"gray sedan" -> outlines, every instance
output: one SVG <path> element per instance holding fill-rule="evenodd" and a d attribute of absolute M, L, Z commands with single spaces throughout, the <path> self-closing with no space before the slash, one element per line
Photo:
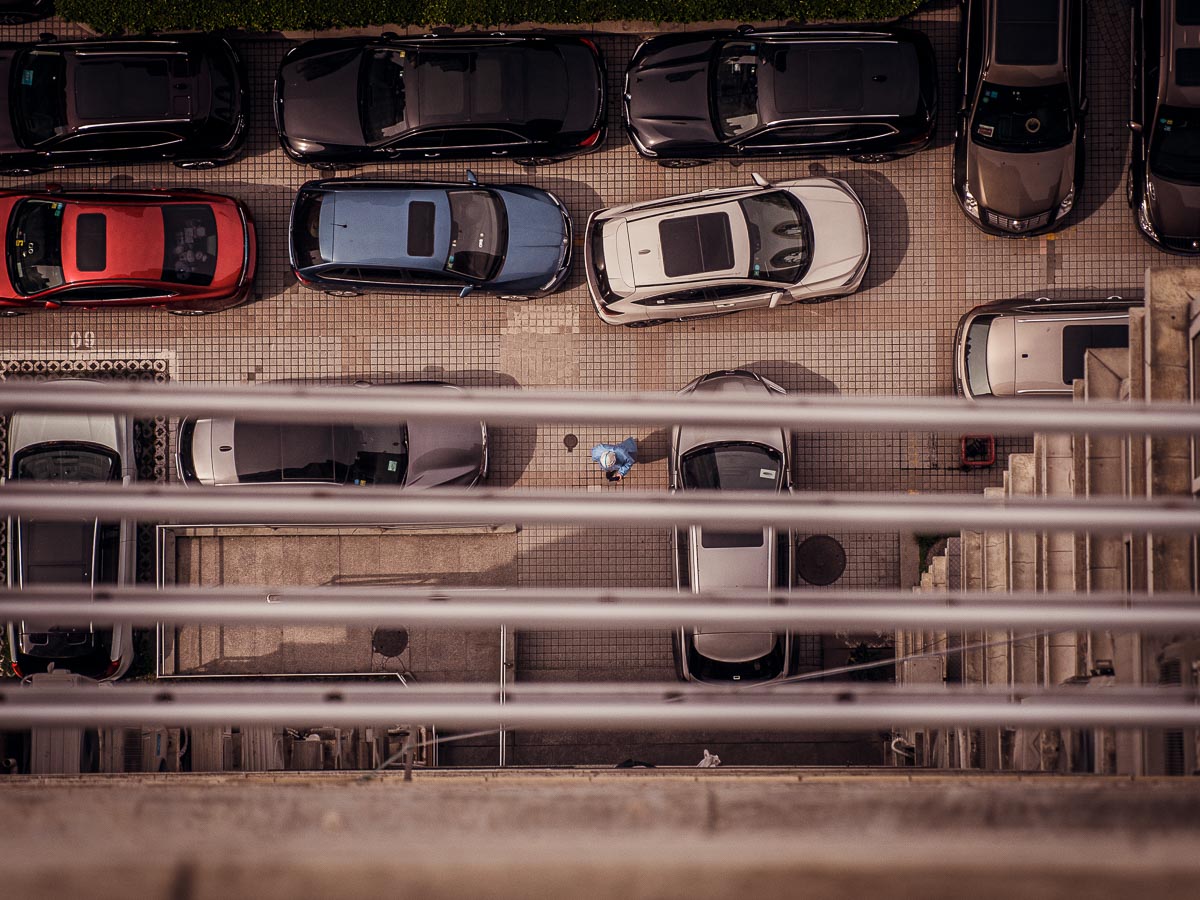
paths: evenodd
<path fill-rule="evenodd" d="M 188 485 L 291 484 L 387 485 L 420 488 L 447 486 L 468 487 L 486 477 L 488 468 L 487 429 L 485 423 L 456 423 L 411 421 L 385 425 L 259 423 L 228 418 L 183 419 L 178 430 L 176 465 L 179 478 Z M 440 386 L 448 391 L 458 390 L 454 385 L 424 382 L 423 386 Z"/>
<path fill-rule="evenodd" d="M 790 440 L 783 428 L 730 428 L 715 426 L 684 426 L 673 429 L 670 459 L 672 491 L 709 490 L 790 491 Z M 792 586 L 791 534 L 771 527 L 750 531 L 694 527 L 675 529 L 676 578 L 678 589 L 695 593 L 726 589 L 789 590 Z M 684 680 L 713 683 L 773 681 L 792 674 L 792 639 L 788 633 L 727 631 L 695 627 L 680 629 L 672 635 L 677 673 Z M 686 386 L 679 393 L 719 394 L 728 399 L 786 394 L 783 388 L 758 375 L 744 370 L 726 370 L 703 375 Z"/>

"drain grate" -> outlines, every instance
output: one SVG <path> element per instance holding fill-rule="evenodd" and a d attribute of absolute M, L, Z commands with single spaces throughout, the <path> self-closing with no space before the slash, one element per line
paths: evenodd
<path fill-rule="evenodd" d="M 0 358 L 0 380 L 26 379 L 36 381 L 70 378 L 101 380 L 129 380 L 162 383 L 169 380 L 168 361 L 162 358 L 115 359 L 97 358 L 67 360 L 12 358 Z M 169 479 L 169 422 L 165 417 L 134 421 L 134 454 L 138 480 L 165 484 Z M 155 579 L 154 524 L 139 524 L 137 531 L 137 581 L 153 583 Z M 0 583 L 7 583 L 7 521 L 0 518 Z M 7 466 L 8 417 L 0 417 L 0 459 Z"/>

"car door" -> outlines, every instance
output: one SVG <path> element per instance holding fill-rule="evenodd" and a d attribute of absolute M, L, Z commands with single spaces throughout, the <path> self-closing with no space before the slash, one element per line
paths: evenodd
<path fill-rule="evenodd" d="M 668 319 L 675 318 L 685 318 L 710 315 L 716 312 L 713 299 L 706 288 L 702 287 L 682 288 L 634 301 L 635 305 L 645 308 L 656 318 Z"/>
<path fill-rule="evenodd" d="M 454 129 L 446 131 L 442 151 L 447 158 L 488 158 L 493 157 L 504 158 L 531 152 L 531 143 L 518 135 L 505 129 L 477 128 L 479 129 Z"/>
<path fill-rule="evenodd" d="M 982 71 L 985 43 L 985 17 L 988 11 L 985 0 L 967 0 L 963 8 L 960 29 L 960 53 L 958 65 L 960 91 L 956 121 L 956 136 L 955 157 L 956 179 L 965 178 L 967 140 L 967 124 Z"/>
<path fill-rule="evenodd" d="M 52 163 L 58 166 L 74 166 L 128 162 L 149 162 L 173 157 L 181 143 L 179 136 L 167 132 L 108 131 L 104 132 L 87 132 L 69 136 L 56 143 L 49 151 Z"/>
<path fill-rule="evenodd" d="M 740 282 L 713 286 L 705 290 L 712 302 L 714 310 L 721 312 L 734 312 L 743 310 L 770 306 L 773 290 L 766 284 Z"/>
<path fill-rule="evenodd" d="M 48 306 L 81 306 L 86 308 L 114 304 L 152 303 L 157 300 L 166 302 L 178 293 L 161 289 L 137 285 L 106 284 L 69 287 L 54 292 L 43 299 Z"/>
<path fill-rule="evenodd" d="M 421 161 L 438 159 L 443 156 L 443 145 L 445 134 L 444 129 L 426 129 L 426 130 L 407 135 L 394 142 L 375 149 L 374 154 L 383 158 L 410 161 Z"/>

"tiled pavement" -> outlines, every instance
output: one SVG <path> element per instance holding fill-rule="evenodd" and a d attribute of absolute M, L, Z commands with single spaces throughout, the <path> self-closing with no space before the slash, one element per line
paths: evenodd
<path fill-rule="evenodd" d="M 957 4 L 943 0 L 917 15 L 913 24 L 929 33 L 937 52 L 942 89 L 936 147 L 904 160 L 873 167 L 835 159 L 666 170 L 638 158 L 624 136 L 614 106 L 608 141 L 600 153 L 530 172 L 507 162 L 472 164 L 483 180 L 528 182 L 557 192 L 579 226 L 600 206 L 747 182 L 752 169 L 777 179 L 821 172 L 846 178 L 860 194 L 870 221 L 873 257 L 862 293 L 832 302 L 640 330 L 606 327 L 594 315 L 578 268 L 562 293 L 520 306 L 477 294 L 465 299 L 403 295 L 331 300 L 297 286 L 286 265 L 286 223 L 292 194 L 314 172 L 286 160 L 275 139 L 269 102 L 275 67 L 290 43 L 280 38 L 235 40 L 251 68 L 251 121 L 248 151 L 236 164 L 212 173 L 186 173 L 169 166 L 64 172 L 56 177 L 67 185 L 104 184 L 200 187 L 241 197 L 252 209 L 259 229 L 261 299 L 244 308 L 205 318 L 181 319 L 149 310 L 39 314 L 0 321 L 0 364 L 7 373 L 29 360 L 98 361 L 162 359 L 170 379 L 240 382 L 298 378 L 444 379 L 466 385 L 674 390 L 705 371 L 741 365 L 757 369 L 792 390 L 869 394 L 943 395 L 952 391 L 950 342 L 958 316 L 979 302 L 1013 296 L 1138 296 L 1146 266 L 1180 264 L 1140 240 L 1124 201 L 1127 136 L 1128 12 L 1125 0 L 1090 0 L 1087 178 L 1069 227 L 1047 239 L 995 239 L 976 232 L 956 206 L 950 186 Z M 896 433 L 869 435 L 817 433 L 796 436 L 797 489 L 973 491 L 999 478 L 999 468 L 966 474 L 957 468 L 957 440 L 950 436 Z M 669 538 L 665 533 L 536 527 L 520 532 L 518 571 L 522 584 L 663 586 L 671 583 Z M 586 452 L 597 439 L 625 437 L 624 429 L 555 427 L 495 429 L 494 481 L 503 486 L 618 490 L 665 489 L 666 431 L 640 430 L 643 460 L 621 488 L 603 485 Z M 551 667 L 573 655 L 582 669 L 667 669 L 667 643 L 656 633 L 522 635 L 525 665 Z M 841 586 L 896 585 L 897 537 L 843 534 L 849 562 Z M 619 96 L 623 69 L 638 37 L 595 35 L 608 61 L 612 97 Z M 371 170 L 392 177 L 462 178 L 463 164 L 393 165 Z M 39 23 L 23 29 L 0 29 L 0 38 L 30 39 L 48 26 Z M 569 434 L 579 441 L 573 452 L 563 442 Z M 49 30 L 71 33 L 57 21 Z"/>

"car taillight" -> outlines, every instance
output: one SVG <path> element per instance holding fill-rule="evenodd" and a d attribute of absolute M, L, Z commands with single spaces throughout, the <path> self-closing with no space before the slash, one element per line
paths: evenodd
<path fill-rule="evenodd" d="M 23 678 L 23 674 L 17 662 L 15 660 L 11 662 L 11 668 L 14 675 L 19 678 Z"/>
<path fill-rule="evenodd" d="M 585 147 L 590 147 L 594 145 L 599 141 L 601 134 L 601 130 L 599 128 L 579 142 L 578 146 Z"/>
<path fill-rule="evenodd" d="M 587 38 L 580 38 L 580 42 L 584 44 L 590 48 L 594 53 L 599 53 L 598 49 L 595 43 L 591 40 Z"/>
<path fill-rule="evenodd" d="M 114 676 L 120 668 L 121 661 L 118 659 L 110 661 L 110 662 L 102 678 L 108 678 Z"/>

